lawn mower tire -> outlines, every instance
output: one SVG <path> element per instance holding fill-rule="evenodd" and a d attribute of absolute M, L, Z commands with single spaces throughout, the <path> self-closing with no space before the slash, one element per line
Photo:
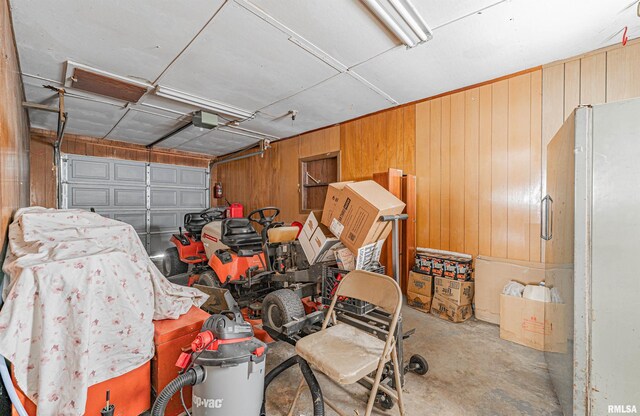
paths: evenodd
<path fill-rule="evenodd" d="M 219 287 L 220 285 L 219 279 L 217 277 L 214 271 L 210 270 L 205 270 L 207 271 L 202 272 L 199 277 L 197 283 L 200 285 L 211 287 Z"/>
<path fill-rule="evenodd" d="M 304 318 L 306 314 L 302 301 L 298 295 L 289 289 L 280 289 L 267 295 L 262 302 L 262 314 L 263 324 L 277 331 L 281 331 L 283 325 L 296 320 Z"/>
<path fill-rule="evenodd" d="M 162 270 L 163 274 L 167 277 L 173 276 L 179 274 L 186 273 L 188 269 L 188 264 L 181 261 L 176 247 L 169 247 L 165 252 L 162 263 Z"/>

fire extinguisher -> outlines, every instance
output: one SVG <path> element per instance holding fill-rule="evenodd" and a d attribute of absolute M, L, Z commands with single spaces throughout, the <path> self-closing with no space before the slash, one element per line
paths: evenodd
<path fill-rule="evenodd" d="M 218 182 L 214 185 L 214 198 L 222 198 L 223 196 L 223 188 L 222 183 Z"/>

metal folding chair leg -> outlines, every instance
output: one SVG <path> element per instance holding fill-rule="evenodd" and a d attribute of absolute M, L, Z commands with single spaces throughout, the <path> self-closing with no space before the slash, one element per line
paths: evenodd
<path fill-rule="evenodd" d="M 394 370 L 395 383 L 395 387 L 397 394 L 397 399 L 399 408 L 400 416 L 404 416 L 405 412 L 404 411 L 404 407 L 402 391 L 401 374 L 401 367 L 399 366 L 398 357 L 397 353 L 396 348 L 393 348 L 391 354 L 394 367 L 395 371 Z"/>
<path fill-rule="evenodd" d="M 288 412 L 288 416 L 293 416 L 297 402 L 299 398 L 302 393 L 305 383 L 304 377 L 300 383 L 296 391 L 296 394 Z"/>

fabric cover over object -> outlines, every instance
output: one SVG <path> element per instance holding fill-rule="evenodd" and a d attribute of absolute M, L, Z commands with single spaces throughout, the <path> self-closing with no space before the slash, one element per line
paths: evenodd
<path fill-rule="evenodd" d="M 88 387 L 133 370 L 151 359 L 154 353 L 152 319 L 174 319 L 187 312 L 193 305 L 200 306 L 207 296 L 195 289 L 178 286 L 167 281 L 150 259 L 132 226 L 82 210 L 59 210 L 34 207 L 19 210 L 9 230 L 9 245 L 3 269 L 9 280 L 3 293 L 5 303 L 0 313 L 0 353 L 13 363 L 17 384 L 37 406 L 40 415 L 83 415 Z"/>

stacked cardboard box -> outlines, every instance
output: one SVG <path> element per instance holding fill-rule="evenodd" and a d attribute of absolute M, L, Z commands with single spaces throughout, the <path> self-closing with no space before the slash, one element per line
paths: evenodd
<path fill-rule="evenodd" d="M 335 245 L 332 250 L 341 269 L 348 270 L 366 270 L 378 265 L 382 246 L 391 230 L 391 223 L 379 221 L 380 216 L 400 214 L 405 209 L 405 204 L 377 183 L 371 180 L 358 182 L 342 182 L 330 184 L 327 191 L 320 227 L 327 227 L 329 232 L 339 239 L 341 245 Z"/>
<path fill-rule="evenodd" d="M 407 303 L 414 308 L 422 311 L 426 313 L 429 313 L 431 307 L 433 294 L 433 277 L 427 274 L 414 271 L 410 271 L 407 286 Z"/>
<path fill-rule="evenodd" d="M 324 225 L 320 224 L 315 213 L 311 212 L 304 223 L 303 228 L 298 237 L 301 246 L 310 265 L 320 262 L 334 260 L 335 255 L 331 248 L 339 242 Z"/>
<path fill-rule="evenodd" d="M 431 308 L 432 313 L 444 319 L 454 322 L 462 322 L 473 316 L 472 304 L 474 291 L 474 283 L 470 281 L 461 281 L 443 277 L 434 277 L 434 298 Z"/>
<path fill-rule="evenodd" d="M 431 313 L 441 318 L 454 322 L 462 322 L 473 316 L 473 309 L 472 305 L 474 292 L 474 284 L 471 280 L 471 260 L 470 256 L 457 253 L 426 249 L 420 249 L 415 258 L 414 271 L 430 276 L 433 281 L 433 295 L 429 300 Z M 412 289 L 410 276 L 407 291 L 410 304 L 412 296 L 410 293 Z"/>

